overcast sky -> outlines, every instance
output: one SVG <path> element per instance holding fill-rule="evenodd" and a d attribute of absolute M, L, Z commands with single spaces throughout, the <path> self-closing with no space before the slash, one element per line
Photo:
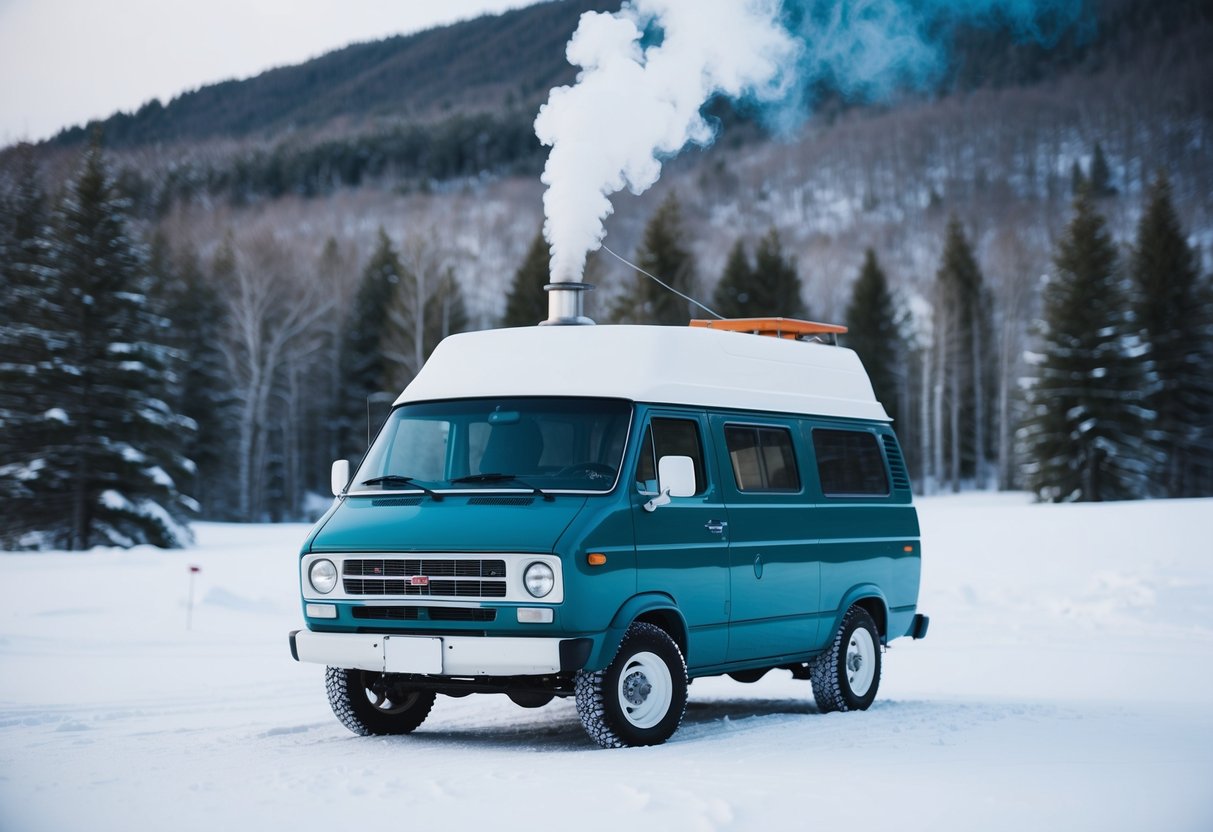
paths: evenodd
<path fill-rule="evenodd" d="M 252 76 L 270 67 L 297 63 L 355 41 L 371 40 L 533 3 L 537 0 L 0 0 L 0 147 L 22 140 L 43 140 L 64 127 L 136 108 L 154 97 L 166 103 L 176 94 L 218 81 Z"/>

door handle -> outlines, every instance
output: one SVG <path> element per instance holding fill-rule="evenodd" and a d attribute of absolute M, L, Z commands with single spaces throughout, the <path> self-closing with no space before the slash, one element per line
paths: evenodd
<path fill-rule="evenodd" d="M 710 532 L 714 534 L 723 534 L 728 524 L 727 521 L 710 520 L 705 524 L 705 528 Z"/>

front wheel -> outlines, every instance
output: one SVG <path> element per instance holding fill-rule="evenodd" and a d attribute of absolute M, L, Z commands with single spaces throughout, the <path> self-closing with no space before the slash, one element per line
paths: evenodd
<path fill-rule="evenodd" d="M 337 718 L 352 732 L 361 736 L 405 734 L 413 731 L 426 719 L 436 699 L 435 692 L 412 689 L 381 673 L 363 670 L 328 667 L 326 671 L 326 688 L 330 704 Z"/>
<path fill-rule="evenodd" d="M 828 649 L 813 661 L 810 667 L 810 677 L 815 700 L 820 712 L 866 710 L 875 699 L 880 681 L 881 667 L 880 643 L 878 631 L 870 614 L 861 607 L 855 606 L 848 609 Z"/>
<path fill-rule="evenodd" d="M 593 672 L 580 671 L 575 678 L 575 699 L 578 712 L 587 733 L 603 748 L 656 745 L 665 742 L 678 728 L 686 707 L 688 678 L 685 662 L 677 645 L 665 631 L 651 624 L 636 621 L 627 630 L 615 659 L 605 670 Z"/>

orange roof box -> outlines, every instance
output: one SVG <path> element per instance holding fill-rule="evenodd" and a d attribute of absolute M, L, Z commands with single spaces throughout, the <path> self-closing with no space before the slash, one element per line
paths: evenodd
<path fill-rule="evenodd" d="M 846 326 L 779 317 L 763 317 L 761 318 L 705 319 L 692 319 L 689 326 L 748 333 L 793 340 L 797 340 L 811 336 L 828 336 L 828 340 L 836 341 L 837 335 L 847 333 Z"/>

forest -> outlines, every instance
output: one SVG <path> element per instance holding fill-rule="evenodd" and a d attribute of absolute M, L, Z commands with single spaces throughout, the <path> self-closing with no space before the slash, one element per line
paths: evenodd
<path fill-rule="evenodd" d="M 9 313 L 0 331 L 0 540 L 5 549 L 187 543 L 191 518 L 249 521 L 311 519 L 326 506 L 329 462 L 360 456 L 379 418 L 444 335 L 472 328 L 531 325 L 546 317 L 547 251 L 540 235 L 542 153 L 529 126 L 549 85 L 571 80 L 561 47 L 581 10 L 602 4 L 553 3 L 348 50 L 65 132 L 48 143 L 0 150 L 0 294 Z M 814 90 L 813 113 L 793 135 L 768 135 L 758 115 L 717 103 L 721 138 L 710 150 L 684 153 L 648 195 L 621 199 L 608 225 L 607 245 L 724 316 L 787 315 L 844 323 L 898 429 L 918 491 L 1027 488 L 1046 501 L 1213 495 L 1213 165 L 1210 161 L 1213 16 L 1200 3 L 1123 0 L 1101 7 L 1096 33 L 1045 49 L 959 32 L 953 66 L 933 91 L 878 104 L 843 104 L 827 89 Z M 600 323 L 684 324 L 704 314 L 601 252 L 590 259 L 590 315 Z M 478 78 L 460 60 L 457 42 L 484 44 L 492 70 Z"/>

